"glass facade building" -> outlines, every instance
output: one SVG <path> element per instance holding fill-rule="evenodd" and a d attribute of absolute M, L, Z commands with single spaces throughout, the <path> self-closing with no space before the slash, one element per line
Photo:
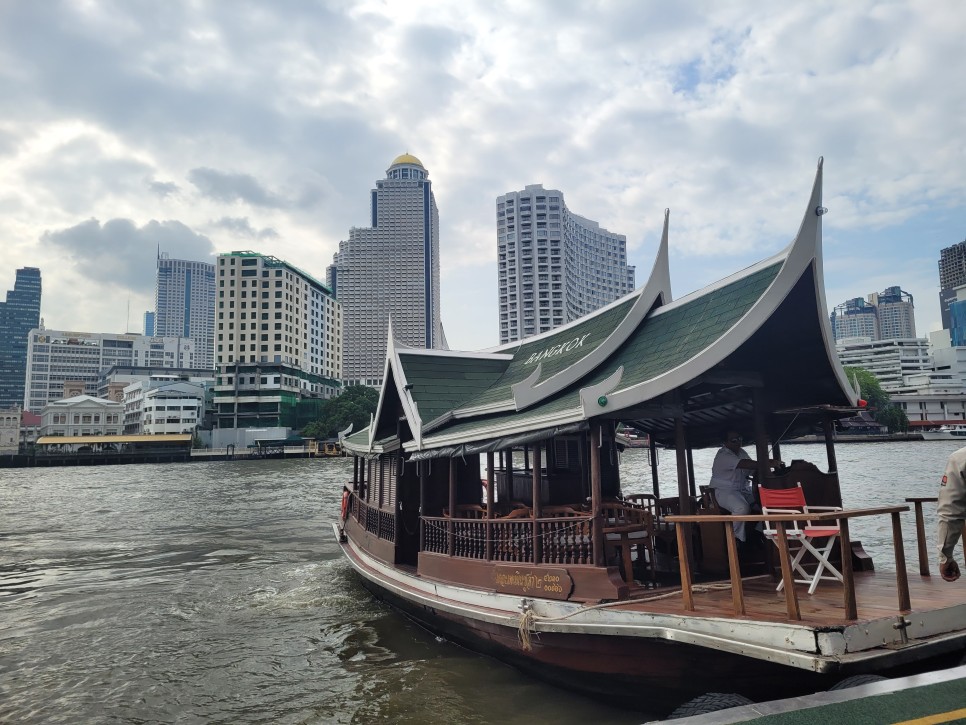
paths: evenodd
<path fill-rule="evenodd" d="M 40 269 L 31 267 L 17 269 L 14 288 L 6 293 L 6 302 L 0 302 L 0 409 L 23 405 L 27 371 L 27 353 L 29 332 L 39 325 L 42 286 Z"/>
<path fill-rule="evenodd" d="M 172 259 L 162 252 L 157 259 L 157 279 L 152 333 L 147 331 L 148 322 L 145 318 L 145 333 L 161 337 L 183 337 L 191 339 L 194 343 L 197 367 L 210 369 L 214 368 L 215 290 L 215 265 L 209 263 Z"/>

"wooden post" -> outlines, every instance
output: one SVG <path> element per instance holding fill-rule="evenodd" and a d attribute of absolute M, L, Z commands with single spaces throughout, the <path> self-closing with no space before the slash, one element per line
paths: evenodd
<path fill-rule="evenodd" d="M 455 458 L 449 458 L 449 519 L 447 523 L 448 555 L 452 557 L 455 553 L 454 519 L 456 514 L 457 488 L 457 479 L 456 477 L 457 463 Z"/>
<path fill-rule="evenodd" d="M 731 580 L 733 605 L 735 615 L 745 615 L 745 606 L 743 594 L 743 588 L 736 539 L 734 533 L 734 526 L 726 521 L 724 524 L 725 538 L 727 546 L 730 576 Z"/>
<path fill-rule="evenodd" d="M 490 562 L 493 557 L 492 521 L 494 513 L 494 492 L 495 480 L 494 465 L 495 461 L 493 452 L 487 452 L 487 489 L 486 512 L 486 526 L 485 559 Z"/>
<path fill-rule="evenodd" d="M 780 446 L 777 441 L 772 443 L 772 457 L 776 460 L 782 460 L 781 455 Z"/>
<path fill-rule="evenodd" d="M 658 468 L 657 451 L 656 442 L 652 434 L 648 433 L 649 443 L 650 460 L 652 480 L 652 488 L 655 499 L 660 498 Z"/>
<path fill-rule="evenodd" d="M 686 450 L 687 466 L 689 485 L 689 493 L 692 498 L 697 495 L 697 491 L 694 470 L 693 455 L 693 451 L 690 445 L 688 445 Z"/>
<path fill-rule="evenodd" d="M 601 483 L 600 454 L 599 445 L 601 437 L 601 431 L 599 423 L 592 423 L 589 438 L 590 454 L 589 458 L 590 464 L 592 524 L 593 564 L 600 567 L 604 564 L 603 543 L 603 522 L 601 516 L 602 502 Z"/>
<path fill-rule="evenodd" d="M 678 484 L 679 512 L 683 515 L 689 515 L 693 513 L 692 506 L 692 500 L 689 493 L 685 430 L 682 415 L 675 415 L 675 442 Z M 686 559 L 689 575 L 694 562 L 691 544 L 692 524 L 679 522 L 675 525 L 678 530 L 678 542 L 685 541 L 683 550 L 679 543 L 678 553 L 679 559 Z M 684 568 L 686 562 L 682 562 L 680 567 Z"/>
<path fill-rule="evenodd" d="M 680 554 L 688 550 L 687 536 L 682 522 L 677 522 L 675 527 L 679 554 L 679 565 L 684 608 L 687 611 L 695 611 L 692 587 L 691 571 L 687 556 Z"/>
<path fill-rule="evenodd" d="M 359 459 L 357 456 L 353 456 L 353 477 L 352 481 L 353 487 L 353 491 L 358 491 L 358 465 Z"/>
<path fill-rule="evenodd" d="M 847 620 L 857 620 L 857 607 L 852 559 L 851 544 L 849 529 L 849 521 L 846 517 L 839 520 L 841 556 L 844 596 L 845 615 Z"/>
<path fill-rule="evenodd" d="M 764 396 L 761 388 L 753 388 L 752 393 L 755 443 L 757 467 L 757 483 L 764 486 L 769 470 L 769 460 L 767 431 L 765 423 L 765 415 Z M 758 492 L 753 490 L 755 496 Z"/>
<path fill-rule="evenodd" d="M 533 564 L 541 563 L 542 555 L 541 538 L 538 521 L 541 515 L 541 446 L 538 442 L 533 445 L 533 453 L 532 462 L 533 466 L 532 479 L 532 488 L 533 504 L 531 509 L 532 517 L 532 548 Z"/>
<path fill-rule="evenodd" d="M 425 526 L 423 518 L 426 514 L 427 483 L 429 462 L 424 460 L 417 462 L 419 482 L 419 514 L 420 518 L 419 541 L 419 551 L 425 550 Z"/>
<path fill-rule="evenodd" d="M 794 575 L 792 569 L 785 526 L 783 522 L 776 521 L 776 541 L 778 548 L 786 601 L 786 606 L 789 619 L 796 620 L 801 620 L 799 605 L 794 587 Z"/>
<path fill-rule="evenodd" d="M 907 612 L 911 610 L 911 604 L 906 567 L 904 548 L 902 537 L 900 517 L 898 511 L 891 514 L 892 520 L 893 539 L 895 559 L 897 586 L 900 612 Z"/>
<path fill-rule="evenodd" d="M 914 500 L 917 541 L 919 564 L 919 571 L 922 576 L 931 576 L 930 571 L 927 546 L 925 534 L 922 500 Z"/>
<path fill-rule="evenodd" d="M 837 472 L 837 464 L 834 447 L 834 430 L 832 420 L 826 417 L 823 421 L 823 431 L 826 449 L 829 473 Z"/>

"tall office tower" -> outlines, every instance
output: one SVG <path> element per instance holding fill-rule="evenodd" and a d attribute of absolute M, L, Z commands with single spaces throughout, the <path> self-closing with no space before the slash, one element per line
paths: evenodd
<path fill-rule="evenodd" d="M 385 179 L 377 181 L 371 193 L 371 227 L 350 229 L 348 240 L 342 241 L 327 272 L 328 282 L 342 306 L 345 326 L 344 353 L 345 381 L 347 385 L 381 386 L 385 361 L 388 325 L 391 317 L 393 337 L 409 347 L 428 348 L 446 348 L 440 317 L 439 229 L 438 213 L 428 173 L 419 159 L 407 153 L 396 158 L 390 166 Z"/>
<path fill-rule="evenodd" d="M 339 304 L 326 286 L 287 262 L 251 251 L 239 251 L 218 255 L 218 278 L 215 406 L 217 429 L 259 428 L 298 428 L 297 409 L 300 401 L 309 398 L 327 398 L 338 394 L 342 372 L 342 313 Z"/>
<path fill-rule="evenodd" d="M 609 232 L 597 223 L 569 211 L 560 190 L 546 190 L 538 183 L 497 197 L 496 206 L 501 343 L 511 342 L 554 329 L 602 307 L 632 291 L 635 286 L 635 267 L 627 265 L 625 236 Z"/>
<path fill-rule="evenodd" d="M 875 307 L 878 320 L 879 332 L 879 340 L 916 338 L 914 302 L 912 295 L 902 290 L 897 286 L 892 286 L 879 293 L 873 293 L 869 295 L 869 300 Z"/>
<path fill-rule="evenodd" d="M 146 311 L 144 315 L 143 334 L 147 336 L 154 336 L 155 324 L 155 313 L 151 311 Z"/>
<path fill-rule="evenodd" d="M 7 292 L 5 302 L 0 302 L 0 408 L 8 408 L 23 404 L 27 370 L 28 337 L 30 330 L 39 325 L 42 287 L 40 269 L 26 266 L 16 271 L 14 289 Z"/>
<path fill-rule="evenodd" d="M 39 327 L 28 332 L 27 367 L 25 390 L 22 400 L 25 409 L 39 414 L 47 403 L 78 394 L 97 396 L 100 378 L 114 366 L 135 367 L 194 368 L 194 341 L 181 337 L 149 337 L 133 334 L 96 333 L 54 330 Z"/>
<path fill-rule="evenodd" d="M 956 288 L 966 286 L 966 240 L 941 250 L 939 263 L 940 299 L 940 307 L 943 329 L 951 329 L 951 322 L 949 310 L 949 305 L 957 300 Z"/>
<path fill-rule="evenodd" d="M 209 263 L 172 259 L 165 253 L 160 253 L 157 262 L 157 277 L 155 301 L 154 335 L 165 337 L 188 337 L 195 343 L 197 368 L 214 368 L 215 284 L 215 266 Z"/>

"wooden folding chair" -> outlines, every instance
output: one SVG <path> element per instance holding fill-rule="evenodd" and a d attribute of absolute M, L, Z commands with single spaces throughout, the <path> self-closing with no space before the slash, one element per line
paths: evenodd
<path fill-rule="evenodd" d="M 813 594 L 820 580 L 843 581 L 842 575 L 828 559 L 833 546 L 840 533 L 838 524 L 812 526 L 810 521 L 787 522 L 785 536 L 789 543 L 789 551 L 794 553 L 791 563 L 792 571 L 802 577 L 793 579 L 797 583 L 809 584 L 808 594 Z M 807 506 L 800 481 L 794 488 L 780 489 L 768 489 L 759 484 L 758 488 L 763 515 L 800 514 L 816 513 L 820 511 L 841 511 L 841 507 Z M 806 552 L 811 553 L 817 561 L 816 572 L 810 573 L 804 567 L 802 561 Z M 778 531 L 767 520 L 762 534 L 777 545 Z M 822 547 L 813 542 L 818 539 L 827 539 Z M 776 587 L 780 591 L 784 585 L 783 581 Z M 850 555 L 847 551 L 842 556 Z"/>

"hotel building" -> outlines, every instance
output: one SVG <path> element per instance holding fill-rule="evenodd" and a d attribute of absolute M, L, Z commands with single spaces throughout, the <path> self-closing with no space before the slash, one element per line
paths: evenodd
<path fill-rule="evenodd" d="M 215 345 L 216 379 L 214 399 L 217 429 L 262 428 L 296 428 L 296 408 L 302 399 L 332 397 L 338 394 L 342 372 L 342 312 L 339 304 L 326 286 L 287 262 L 251 251 L 238 251 L 219 255 L 217 262 L 217 328 Z M 220 442 L 228 441 L 223 434 Z"/>
<path fill-rule="evenodd" d="M 396 158 L 390 165 L 385 179 L 379 180 L 371 193 L 371 227 L 350 229 L 348 240 L 342 241 L 327 272 L 329 285 L 342 306 L 345 323 L 345 381 L 347 385 L 381 386 L 385 361 L 388 325 L 391 317 L 393 337 L 407 346 L 419 348 L 446 348 L 440 317 L 439 229 L 438 212 L 428 172 L 419 159 L 407 153 Z"/>
<path fill-rule="evenodd" d="M 501 344 L 521 339 L 557 328 L 602 307 L 635 289 L 635 267 L 627 265 L 626 236 L 606 231 L 598 223 L 568 211 L 562 192 L 534 184 L 521 191 L 510 192 L 496 198 L 496 219 L 498 250 L 499 326 Z"/>

